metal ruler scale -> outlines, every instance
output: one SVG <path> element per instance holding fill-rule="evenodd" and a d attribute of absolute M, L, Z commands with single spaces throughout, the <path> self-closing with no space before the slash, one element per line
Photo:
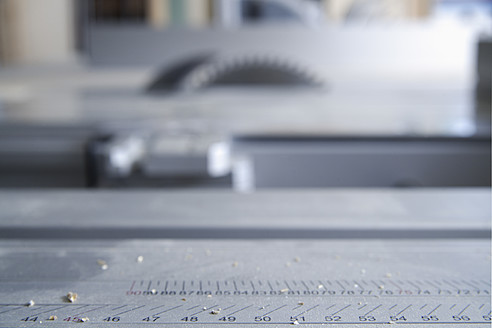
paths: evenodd
<path fill-rule="evenodd" d="M 425 327 L 432 324 L 444 327 L 468 326 L 489 327 L 491 323 L 490 276 L 490 242 L 486 240 L 382 241 L 369 240 L 249 241 L 152 240 L 144 241 L 24 241 L 0 241 L 0 267 L 4 273 L 0 279 L 0 327 L 67 326 L 91 325 L 96 326 L 202 326 L 222 324 L 247 326 L 268 325 L 372 325 L 402 324 L 408 326 Z M 67 292 L 77 292 L 78 298 L 73 304 L 66 299 Z"/>

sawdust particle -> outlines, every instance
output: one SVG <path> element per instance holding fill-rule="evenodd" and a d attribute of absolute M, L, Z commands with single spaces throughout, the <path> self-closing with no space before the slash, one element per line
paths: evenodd
<path fill-rule="evenodd" d="M 48 319 L 48 320 L 53 321 L 57 320 L 57 316 L 55 315 L 51 315 Z"/>
<path fill-rule="evenodd" d="M 35 305 L 35 304 L 34 300 L 31 300 L 27 303 L 26 304 L 27 307 L 31 307 Z"/>
<path fill-rule="evenodd" d="M 140 255 L 139 255 L 136 260 L 138 264 L 139 263 L 142 263 L 144 261 L 144 257 Z"/>
<path fill-rule="evenodd" d="M 73 303 L 77 300 L 78 296 L 78 294 L 73 292 L 69 292 L 66 296 L 67 300 L 71 303 Z"/>
<path fill-rule="evenodd" d="M 101 259 L 99 259 L 98 258 L 97 263 L 101 268 L 102 270 L 106 270 L 108 269 L 108 265 L 106 261 Z"/>
<path fill-rule="evenodd" d="M 220 313 L 221 312 L 221 308 L 218 308 L 213 310 L 209 313 L 215 315 L 216 315 Z"/>

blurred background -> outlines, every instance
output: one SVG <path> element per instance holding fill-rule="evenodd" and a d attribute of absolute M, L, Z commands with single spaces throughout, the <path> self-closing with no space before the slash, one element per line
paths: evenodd
<path fill-rule="evenodd" d="M 245 192 L 268 188 L 384 187 L 459 187 L 490 186 L 490 127 L 492 60 L 492 0 L 261 0 L 0 0 L 0 188 L 222 188 Z"/>

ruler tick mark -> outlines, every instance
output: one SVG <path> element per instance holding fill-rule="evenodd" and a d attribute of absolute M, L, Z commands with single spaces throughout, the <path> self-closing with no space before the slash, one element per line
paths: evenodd
<path fill-rule="evenodd" d="M 389 280 L 389 283 L 393 284 L 395 286 L 401 291 L 402 289 L 400 286 L 391 280 Z"/>
<path fill-rule="evenodd" d="M 371 313 L 383 305 L 381 304 L 377 306 L 368 312 L 363 315 L 366 316 Z"/>
<path fill-rule="evenodd" d="M 236 311 L 232 312 L 226 316 L 232 316 L 230 315 L 235 314 L 237 313 L 253 306 L 254 305 L 250 305 L 248 306 L 247 306 L 243 308 Z"/>
<path fill-rule="evenodd" d="M 351 306 L 351 304 L 348 305 L 333 313 L 331 314 L 333 315 L 337 314 L 341 312 Z"/>
<path fill-rule="evenodd" d="M 162 305 L 155 307 L 148 310 L 152 311 L 159 308 L 163 307 L 166 305 Z"/>
<path fill-rule="evenodd" d="M 336 283 L 343 289 L 341 290 L 345 290 L 345 287 L 337 280 L 335 280 L 335 284 Z"/>
<path fill-rule="evenodd" d="M 396 304 L 392 306 L 388 309 L 391 310 L 397 306 L 397 304 Z"/>
<path fill-rule="evenodd" d="M 156 313 L 153 315 L 158 315 L 163 313 L 171 311 L 178 308 L 182 307 L 184 305 L 178 305 L 180 306 L 176 306 L 172 308 Z"/>
<path fill-rule="evenodd" d="M 224 311 L 232 308 L 237 305 L 235 305 L 235 304 L 226 308 L 222 309 Z"/>
<path fill-rule="evenodd" d="M 407 280 L 408 284 L 409 284 L 416 288 L 419 293 L 421 290 L 421 288 L 417 285 L 412 282 Z"/>
<path fill-rule="evenodd" d="M 69 305 L 66 305 L 56 308 L 48 310 L 34 314 L 31 315 L 33 316 L 38 316 L 38 315 L 53 311 L 59 310 L 59 309 L 67 307 Z"/>
<path fill-rule="evenodd" d="M 463 280 L 462 281 L 463 283 L 469 286 L 475 288 L 473 289 L 479 290 L 479 288 L 478 287 L 467 282 Z"/>
<path fill-rule="evenodd" d="M 207 311 L 207 308 L 202 308 L 201 310 L 192 314 L 191 315 L 191 316 L 196 315 L 205 311 Z M 214 305 L 208 308 L 215 308 L 219 305 L 217 304 L 215 305 Z"/>
<path fill-rule="evenodd" d="M 95 311 L 105 307 L 109 305 L 104 305 L 87 311 L 82 312 L 76 315 L 77 316 L 81 316 L 79 315 L 83 314 Z"/>
<path fill-rule="evenodd" d="M 189 310 L 195 309 L 196 308 L 201 306 L 199 305 L 197 305 L 190 308 L 185 309 L 188 311 Z"/>
<path fill-rule="evenodd" d="M 358 286 L 363 292 L 365 290 L 363 286 L 362 288 L 362 285 L 356 281 L 354 279 L 355 286 L 353 287 Z"/>
<path fill-rule="evenodd" d="M 400 315 L 401 314 L 412 306 L 412 304 L 409 305 L 395 315 L 396 316 Z"/>
<path fill-rule="evenodd" d="M 464 314 L 464 312 L 471 304 L 466 305 L 468 306 L 464 306 L 466 307 L 462 309 L 458 314 L 459 317 L 463 312 Z"/>
<path fill-rule="evenodd" d="M 297 317 L 303 314 L 307 313 L 312 310 L 318 307 L 319 305 L 319 304 L 317 305 L 312 307 L 294 316 L 295 317 Z"/>
<path fill-rule="evenodd" d="M 11 309 L 1 312 L 0 313 L 0 314 L 5 313 L 12 311 L 18 310 L 19 309 L 24 308 L 24 306 L 20 306 L 22 307 L 19 307 Z"/>
<path fill-rule="evenodd" d="M 111 311 L 114 311 L 124 307 L 128 305 L 124 305 L 111 309 Z"/>
<path fill-rule="evenodd" d="M 439 308 L 442 304 L 440 304 L 437 306 L 427 314 L 429 316 Z"/>
<path fill-rule="evenodd" d="M 147 305 L 142 305 L 140 306 L 139 306 L 135 308 L 130 309 L 116 314 L 114 315 L 116 316 L 126 313 L 139 309 Z"/>
<path fill-rule="evenodd" d="M 283 305 L 277 308 L 262 315 L 263 316 L 265 316 L 274 312 L 283 308 L 287 306 L 288 305 Z"/>
<path fill-rule="evenodd" d="M 357 309 L 360 310 L 367 306 L 367 304 L 362 305 L 360 308 Z"/>

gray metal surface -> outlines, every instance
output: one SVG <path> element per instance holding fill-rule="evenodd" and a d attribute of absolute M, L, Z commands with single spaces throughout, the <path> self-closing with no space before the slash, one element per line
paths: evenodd
<path fill-rule="evenodd" d="M 98 232 L 122 231 L 121 237 L 144 236 L 172 236 L 168 231 L 175 233 L 182 231 L 181 237 L 201 237 L 193 231 L 209 232 L 208 236 L 218 238 L 228 231 L 288 231 L 291 237 L 296 237 L 305 231 L 317 233 L 335 231 L 404 231 L 444 231 L 489 233 L 491 212 L 490 205 L 491 194 L 489 188 L 408 190 L 369 189 L 297 190 L 278 190 L 262 191 L 250 194 L 240 194 L 227 191 L 175 191 L 169 192 L 129 191 L 0 191 L 0 233 L 2 237 L 16 238 L 6 231 L 31 232 L 30 238 L 43 238 L 43 234 L 65 237 L 63 230 L 76 232 L 69 238 L 75 238 L 82 233 L 99 237 Z M 109 234 L 103 238 L 112 238 Z"/>
<path fill-rule="evenodd" d="M 247 176 L 236 187 L 241 189 L 311 187 L 419 187 L 490 186 L 491 175 L 490 148 L 490 137 L 476 138 L 439 138 L 385 137 L 362 138 L 352 137 L 339 138 L 275 136 L 245 136 L 234 141 L 232 149 L 239 160 L 236 165 L 250 170 L 250 172 L 234 171 Z"/>
<path fill-rule="evenodd" d="M 320 324 L 363 325 L 379 326 L 391 323 L 428 327 L 435 324 L 439 326 L 490 327 L 490 244 L 487 240 L 469 241 L 460 240 L 444 241 L 345 241 L 341 240 L 223 241 L 90 241 L 79 242 L 68 239 L 54 242 L 1 241 L 0 320 L 2 327 L 26 327 L 39 326 L 68 327 L 83 324 L 99 326 L 135 326 L 146 325 L 169 326 L 204 326 L 221 324 L 239 326 L 306 324 L 311 327 Z M 69 291 L 77 293 L 78 299 L 72 304 L 65 297 Z M 103 271 L 100 259 L 107 263 L 107 269 Z M 31 300 L 35 301 L 33 306 L 25 306 Z M 50 316 L 56 316 L 57 320 L 48 320 Z"/>
<path fill-rule="evenodd" d="M 224 192 L 20 192 L 0 192 L 0 327 L 137 326 L 143 325 L 200 327 L 221 324 L 236 326 L 336 325 L 381 327 L 391 323 L 419 327 L 434 325 L 445 327 L 490 327 L 491 304 L 490 299 L 491 264 L 490 221 L 490 189 L 422 190 L 403 191 L 378 189 L 345 191 L 273 191 L 242 195 Z M 75 302 L 70 302 L 66 296 L 70 292 L 78 293 Z M 344 232 L 359 231 L 360 235 L 347 236 Z M 233 235 L 242 230 L 244 235 Z M 289 232 L 278 236 L 279 231 Z"/>

